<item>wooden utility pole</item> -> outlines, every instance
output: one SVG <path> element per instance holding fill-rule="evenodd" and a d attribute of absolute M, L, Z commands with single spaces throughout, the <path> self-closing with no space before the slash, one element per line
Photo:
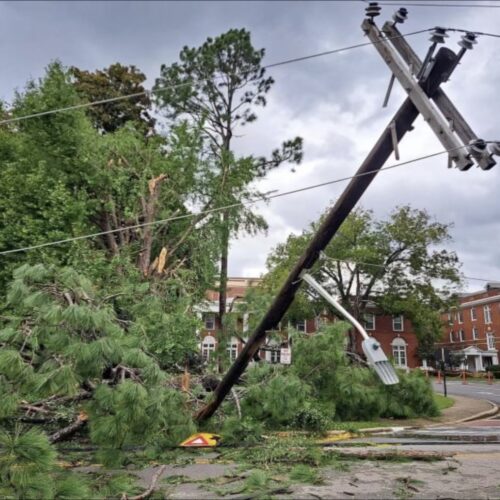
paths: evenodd
<path fill-rule="evenodd" d="M 459 57 L 451 50 L 443 47 L 437 53 L 428 72 L 417 82 L 388 41 L 376 27 L 369 10 L 373 4 L 367 10 L 368 19 L 364 21 L 362 26 L 398 79 L 408 93 L 408 97 L 396 113 L 340 197 L 331 209 L 314 235 L 305 251 L 291 272 L 268 310 L 237 358 L 215 390 L 211 401 L 197 413 L 196 418 L 200 422 L 212 416 L 244 371 L 264 341 L 268 331 L 275 329 L 290 306 L 301 283 L 301 273 L 314 265 L 323 251 L 389 157 L 397 149 L 397 144 L 408 131 L 412 130 L 412 124 L 421 112 L 447 149 L 451 150 L 450 155 L 460 169 L 465 170 L 473 164 L 468 154 L 463 151 L 463 146 L 454 135 L 450 127 L 439 113 L 429 98 L 435 97 L 441 83 L 447 81 L 458 63 Z"/>

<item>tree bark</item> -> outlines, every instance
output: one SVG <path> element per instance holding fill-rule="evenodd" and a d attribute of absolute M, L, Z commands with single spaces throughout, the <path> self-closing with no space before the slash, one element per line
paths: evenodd
<path fill-rule="evenodd" d="M 48 437 L 51 444 L 53 443 L 61 441 L 71 436 L 78 430 L 86 424 L 87 420 L 86 416 L 84 417 L 80 415 L 73 423 L 68 426 L 61 429 L 55 433 Z"/>
<path fill-rule="evenodd" d="M 157 203 L 159 195 L 161 183 L 165 180 L 166 176 L 164 173 L 148 182 L 148 187 L 149 193 L 143 204 L 144 218 L 144 223 L 149 224 L 144 226 L 143 233 L 142 250 L 139 255 L 138 267 L 145 277 L 149 274 L 149 268 L 150 264 L 153 240 L 153 228 L 151 223 L 154 222 L 157 211 Z"/>

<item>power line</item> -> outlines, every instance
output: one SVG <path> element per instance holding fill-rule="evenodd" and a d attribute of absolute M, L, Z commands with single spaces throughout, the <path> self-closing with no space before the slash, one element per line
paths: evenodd
<path fill-rule="evenodd" d="M 496 34 L 487 32 L 474 31 L 456 28 L 445 28 L 446 31 L 460 32 L 463 33 L 472 33 L 479 36 L 487 36 L 491 37 L 500 38 L 500 34 Z M 498 7 L 500 8 L 500 4 Z"/>
<path fill-rule="evenodd" d="M 380 171 L 394 169 L 406 165 L 446 154 L 466 146 L 459 147 L 434 153 L 384 167 L 380 169 L 328 181 L 267 196 L 259 196 L 255 200 L 243 202 L 239 202 L 198 212 L 181 215 L 145 223 L 141 223 L 129 226 L 68 238 L 15 249 L 0 251 L 0 256 L 28 251 L 87 239 L 91 239 L 109 234 L 113 234 L 133 229 L 162 224 L 169 222 L 201 216 L 203 216 L 238 207 L 251 205 L 256 203 L 311 190 L 365 176 Z"/>
<path fill-rule="evenodd" d="M 420 2 L 416 3 L 402 2 L 396 0 L 393 2 L 384 1 L 382 2 L 376 2 L 380 5 L 390 5 L 394 6 L 400 3 L 404 3 L 405 6 L 428 7 L 450 7 L 454 8 L 459 7 L 478 8 L 500 8 L 500 5 L 482 4 L 476 4 L 456 3 L 452 4 L 448 3 L 434 3 Z M 368 3 L 369 0 L 363 0 L 364 3 Z"/>
<path fill-rule="evenodd" d="M 11 118 L 0 120 L 0 125 L 4 125 L 29 119 L 50 115 L 61 112 L 66 112 L 123 100 L 149 95 L 160 94 L 166 91 L 194 84 L 196 82 L 185 82 L 173 85 L 157 90 L 147 90 L 130 94 L 123 95 L 105 99 L 63 107 Z M 263 66 L 263 69 L 267 69 L 303 61 L 325 56 L 367 46 L 373 45 L 372 41 L 339 48 L 299 57 L 273 63 Z M 406 37 L 431 31 L 434 28 L 428 28 L 388 38 L 383 41 L 388 40 Z"/>
<path fill-rule="evenodd" d="M 341 259 L 330 257 L 323 253 L 323 258 L 334 261 L 346 263 L 351 263 L 386 269 L 387 265 L 371 263 L 356 260 L 348 259 L 350 260 L 345 259 Z M 472 280 L 486 282 L 495 282 L 498 280 L 481 278 L 466 276 L 464 274 L 463 278 L 467 280 Z"/>

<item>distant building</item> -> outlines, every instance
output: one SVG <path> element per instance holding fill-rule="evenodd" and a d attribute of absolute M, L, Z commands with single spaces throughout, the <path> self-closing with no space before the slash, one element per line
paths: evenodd
<path fill-rule="evenodd" d="M 500 330 L 500 283 L 488 283 L 483 291 L 459 295 L 459 306 L 442 315 L 443 323 L 445 324 L 442 341 L 439 346 L 449 350 L 453 357 L 461 360 L 460 368 L 475 372 L 484 371 L 487 367 L 498 363 L 498 355 L 497 342 Z"/>
<path fill-rule="evenodd" d="M 395 365 L 401 368 L 416 368 L 420 366 L 420 360 L 417 353 L 418 349 L 418 343 L 411 322 L 402 315 L 391 316 L 381 313 L 374 304 L 368 306 L 364 324 L 367 333 L 371 335 L 380 342 L 385 353 L 394 360 Z M 220 328 L 220 324 L 218 312 L 218 302 L 219 294 L 215 291 L 209 291 L 205 303 L 198 308 L 198 313 L 203 322 L 203 328 L 199 333 L 201 354 L 205 360 L 209 360 L 215 351 L 217 344 L 217 332 Z M 243 299 L 249 287 L 258 286 L 262 280 L 258 278 L 229 278 L 227 285 L 227 310 L 237 310 L 236 303 Z M 235 335 L 230 339 L 226 348 L 232 362 L 241 351 L 246 340 L 251 333 L 248 328 L 249 314 L 242 314 L 237 318 Z M 260 349 L 260 357 L 271 363 L 282 363 L 283 349 L 289 348 L 286 332 L 288 325 L 280 325 L 284 333 L 282 343 L 270 340 Z M 320 316 L 316 318 L 300 320 L 291 326 L 297 330 L 307 334 L 314 334 L 318 329 L 321 322 L 328 322 L 335 321 L 334 316 Z M 360 335 L 356 335 L 357 342 L 356 346 L 358 354 L 362 354 Z"/>

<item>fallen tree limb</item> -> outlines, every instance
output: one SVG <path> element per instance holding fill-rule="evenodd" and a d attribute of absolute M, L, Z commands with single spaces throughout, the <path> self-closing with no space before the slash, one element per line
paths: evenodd
<path fill-rule="evenodd" d="M 66 427 L 63 428 L 53 434 L 49 436 L 49 440 L 52 444 L 63 440 L 69 437 L 74 434 L 74 433 L 85 425 L 87 421 L 87 416 L 84 414 L 80 414 L 74 422 Z"/>
<path fill-rule="evenodd" d="M 162 465 L 155 473 L 152 478 L 149 488 L 146 491 L 139 495 L 130 497 L 123 493 L 120 500 L 142 500 L 147 498 L 153 493 L 159 478 L 166 469 L 167 465 Z"/>

